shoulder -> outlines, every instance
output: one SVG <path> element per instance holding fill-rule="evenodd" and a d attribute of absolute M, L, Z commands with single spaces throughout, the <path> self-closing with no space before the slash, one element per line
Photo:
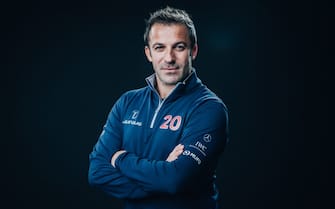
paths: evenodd
<path fill-rule="evenodd" d="M 127 108 L 135 102 L 141 101 L 146 97 L 143 95 L 146 95 L 148 91 L 148 87 L 144 87 L 142 88 L 134 89 L 126 91 L 119 97 L 113 106 L 113 108 L 117 111 L 123 110 L 126 108 Z"/>
<path fill-rule="evenodd" d="M 131 100 L 135 98 L 139 98 L 142 97 L 148 93 L 149 88 L 147 87 L 143 87 L 141 88 L 129 90 L 123 93 L 120 98 L 119 100 L 124 101 L 126 101 Z"/>
<path fill-rule="evenodd" d="M 209 89 L 204 85 L 203 85 L 201 89 L 200 88 L 197 94 L 196 92 L 195 98 L 196 96 L 196 100 L 195 104 L 197 104 L 198 108 L 215 108 L 222 109 L 225 111 L 227 111 L 227 107 L 222 99 L 215 93 Z"/>
<path fill-rule="evenodd" d="M 186 100 L 191 101 L 189 106 L 185 107 L 187 110 L 187 116 L 188 120 L 205 121 L 207 123 L 216 121 L 218 125 L 227 122 L 228 118 L 228 111 L 227 107 L 221 98 L 212 91 L 205 86 L 201 86 L 203 87 L 199 88 L 190 95 L 193 98 L 183 98 Z"/>

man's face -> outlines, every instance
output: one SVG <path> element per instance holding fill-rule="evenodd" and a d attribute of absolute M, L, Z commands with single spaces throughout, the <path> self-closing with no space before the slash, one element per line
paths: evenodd
<path fill-rule="evenodd" d="M 187 76 L 191 70 L 191 65 L 192 59 L 195 59 L 197 52 L 197 45 L 190 50 L 190 40 L 188 35 L 188 31 L 185 25 L 177 24 L 172 24 L 168 25 L 160 24 L 155 23 L 152 27 L 149 34 L 149 46 L 145 47 L 145 52 L 147 57 L 150 62 L 152 62 L 153 68 L 156 74 L 157 81 L 157 85 L 162 86 L 175 86 L 178 82 L 183 80 Z"/>

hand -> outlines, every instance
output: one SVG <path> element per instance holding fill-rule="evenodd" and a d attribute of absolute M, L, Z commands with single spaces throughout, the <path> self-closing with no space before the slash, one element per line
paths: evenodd
<path fill-rule="evenodd" d="M 118 151 L 115 153 L 114 154 L 112 157 L 111 162 L 112 165 L 115 169 L 115 162 L 118 157 L 123 153 L 127 151 L 123 150 L 119 150 L 121 151 Z"/>
<path fill-rule="evenodd" d="M 167 159 L 166 160 L 166 161 L 171 162 L 177 159 L 179 155 L 181 155 L 183 151 L 184 147 L 184 145 L 180 144 L 178 144 L 172 151 L 169 155 Z"/>

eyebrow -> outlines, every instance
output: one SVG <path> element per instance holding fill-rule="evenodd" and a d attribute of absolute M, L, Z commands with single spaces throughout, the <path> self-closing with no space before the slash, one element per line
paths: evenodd
<path fill-rule="evenodd" d="M 178 42 L 177 42 L 172 45 L 175 46 L 180 44 L 184 44 L 182 45 L 188 46 L 186 42 L 182 41 Z M 166 45 L 162 43 L 157 42 L 159 43 L 155 43 L 151 46 L 153 47 L 159 45 L 157 46 Z"/>

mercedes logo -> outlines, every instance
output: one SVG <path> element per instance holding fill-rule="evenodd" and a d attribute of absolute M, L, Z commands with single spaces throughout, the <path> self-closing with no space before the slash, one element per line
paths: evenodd
<path fill-rule="evenodd" d="M 206 142 L 210 142 L 211 140 L 211 135 L 209 134 L 205 134 L 203 138 L 204 141 Z"/>

